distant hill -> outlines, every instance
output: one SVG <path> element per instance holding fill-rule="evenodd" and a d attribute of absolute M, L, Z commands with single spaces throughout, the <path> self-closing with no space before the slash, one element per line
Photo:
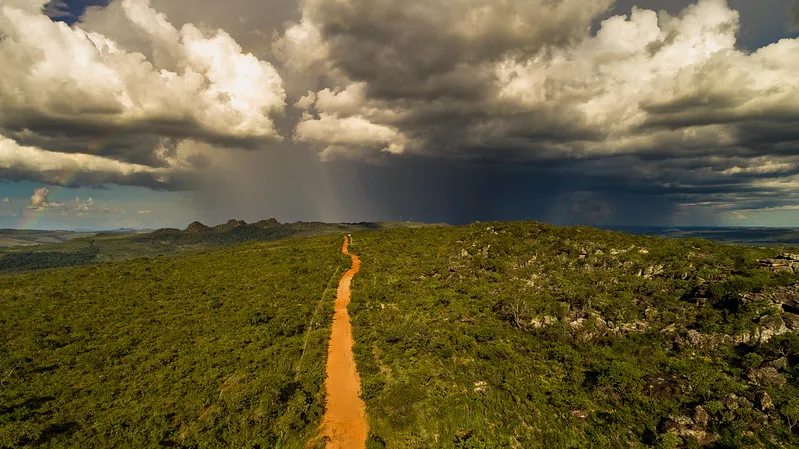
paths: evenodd
<path fill-rule="evenodd" d="M 4 229 L 0 229 L 0 249 L 5 248 L 20 247 L 59 243 L 77 238 L 93 236 L 96 232 L 60 231 L 30 230 Z"/>
<path fill-rule="evenodd" d="M 16 231 L 23 236 L 35 237 L 43 242 L 49 238 L 48 244 L 29 244 L 22 248 L 8 248 L 0 251 L 0 273 L 83 265 L 94 263 L 116 261 L 139 257 L 156 257 L 176 254 L 188 251 L 232 245 L 248 242 L 271 241 L 293 237 L 306 237 L 381 229 L 437 226 L 408 222 L 364 223 L 335 224 L 316 222 L 281 223 L 273 218 L 253 223 L 232 219 L 225 223 L 211 227 L 195 221 L 185 229 L 166 228 L 144 233 L 124 233 L 117 231 L 90 233 L 71 233 L 64 231 Z M 51 236 L 62 236 L 60 240 Z"/>
<path fill-rule="evenodd" d="M 621 226 L 607 226 L 601 228 L 637 235 L 651 235 L 676 238 L 701 238 L 720 242 L 737 243 L 751 245 L 799 245 L 799 228 L 771 228 L 765 227 L 761 228 L 749 227 L 643 227 Z"/>
<path fill-rule="evenodd" d="M 190 251 L 257 241 L 272 241 L 281 239 L 400 228 L 443 227 L 447 224 L 428 224 L 412 222 L 375 222 L 341 223 L 305 222 L 281 223 L 273 218 L 251 223 L 235 219 L 211 227 L 196 221 L 184 229 L 166 228 L 145 232 L 128 229 L 98 232 L 0 230 L 0 273 L 81 265 L 102 262 L 118 261 L 139 257 L 158 257 Z M 757 228 L 713 228 L 617 227 L 612 229 L 634 235 L 648 235 L 675 238 L 699 238 L 723 242 L 762 246 L 799 245 L 799 229 Z"/>

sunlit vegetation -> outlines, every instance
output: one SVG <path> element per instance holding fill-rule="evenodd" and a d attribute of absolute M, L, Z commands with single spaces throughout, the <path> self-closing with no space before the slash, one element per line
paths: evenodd
<path fill-rule="evenodd" d="M 370 428 L 368 448 L 774 448 L 799 446 L 799 279 L 790 259 L 775 259 L 784 249 L 725 245 L 697 239 L 678 240 L 637 236 L 585 228 L 560 228 L 537 223 L 478 223 L 470 226 L 410 229 L 346 228 L 354 234 L 350 249 L 364 262 L 353 282 L 352 318 L 356 357 Z M 341 234 L 201 250 L 165 257 L 147 253 L 158 241 L 187 252 L 185 241 L 203 241 L 182 231 L 168 230 L 142 237 L 144 259 L 0 276 L 0 448 L 13 447 L 303 447 L 314 438 L 324 409 L 324 370 L 336 282 L 350 260 L 339 254 Z M 74 252 L 41 246 L 41 251 L 81 257 L 87 246 L 76 246 Z M 136 255 L 126 240 L 119 254 Z"/>
<path fill-rule="evenodd" d="M 0 277 L 0 447 L 106 448 L 117 447 L 303 447 L 303 442 L 315 434 L 324 408 L 324 368 L 335 281 L 349 261 L 338 254 L 341 236 L 237 246 L 172 257 L 141 258 L 124 262 Z"/>
<path fill-rule="evenodd" d="M 701 240 L 676 240 L 633 236 L 584 228 L 558 228 L 535 223 L 489 224 L 459 228 L 391 231 L 356 235 L 352 250 L 363 258 L 363 267 L 353 286 L 352 312 L 356 355 L 371 427 L 369 448 L 463 448 L 796 447 L 798 425 L 799 337 L 783 325 L 790 317 L 767 299 L 769 292 L 798 281 L 794 273 L 775 273 L 760 268 L 757 259 L 776 256 L 776 250 L 723 245 Z M 776 337 L 754 341 L 766 334 L 776 316 Z"/>

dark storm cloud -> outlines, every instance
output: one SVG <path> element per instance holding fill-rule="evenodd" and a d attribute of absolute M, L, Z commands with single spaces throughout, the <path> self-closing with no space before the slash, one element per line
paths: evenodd
<path fill-rule="evenodd" d="M 110 184 L 145 186 L 155 190 L 190 190 L 195 189 L 199 181 L 195 173 L 175 173 L 167 175 L 147 172 L 126 174 L 114 171 L 91 170 L 93 171 L 80 170 L 79 168 L 54 170 L 30 169 L 17 167 L 10 169 L 0 166 L 0 179 L 8 181 L 35 181 L 51 185 L 60 185 L 66 187 L 100 187 Z"/>
<path fill-rule="evenodd" d="M 292 219 L 321 219 L 326 221 L 405 220 L 459 224 L 476 221 L 535 219 L 564 223 L 577 222 L 598 224 L 622 221 L 640 224 L 667 221 L 674 209 L 670 203 L 630 190 L 611 189 L 592 195 L 590 190 L 603 184 L 614 185 L 613 180 L 599 176 L 582 176 L 554 170 L 555 166 L 524 164 L 513 166 L 507 164 L 477 163 L 411 156 L 399 158 L 388 163 L 376 164 L 361 161 L 341 160 L 321 163 L 310 153 L 299 154 L 296 150 L 288 153 L 267 152 L 245 154 L 234 166 L 215 171 L 214 179 L 220 183 L 208 183 L 200 197 L 204 221 L 219 222 L 232 217 L 254 220 L 270 215 Z M 591 212 L 593 203 L 602 204 L 603 216 Z M 574 210 L 572 201 L 579 201 L 583 207 Z"/>
<path fill-rule="evenodd" d="M 799 1 L 793 0 L 793 1 L 790 7 L 790 18 L 791 22 L 792 30 L 796 30 L 799 29 Z"/>
<path fill-rule="evenodd" d="M 320 20 L 322 36 L 330 47 L 330 55 L 337 67 L 354 81 L 369 81 L 370 93 L 391 97 L 395 89 L 400 89 L 401 97 L 439 98 L 438 89 L 446 89 L 449 81 L 475 77 L 474 73 L 464 73 L 484 62 L 499 59 L 510 52 L 520 57 L 535 53 L 544 45 L 566 43 L 579 36 L 595 15 L 607 9 L 612 3 L 608 0 L 545 2 L 537 0 L 522 2 L 430 2 L 415 0 L 400 2 L 389 0 L 369 1 L 357 0 L 346 4 L 327 1 L 309 1 L 312 20 Z"/>
<path fill-rule="evenodd" d="M 645 224 L 668 221 L 674 209 L 670 203 L 636 191 L 632 185 L 627 190 L 614 178 L 590 173 L 577 174 L 572 172 L 573 167 L 556 163 L 536 164 L 473 163 L 468 161 L 407 157 L 389 166 L 366 167 L 353 162 L 341 161 L 332 163 L 336 178 L 349 179 L 358 184 L 370 186 L 363 194 L 366 202 L 374 205 L 380 218 L 394 220 L 417 220 L 431 222 L 467 223 L 473 221 L 536 219 L 560 223 L 579 223 L 602 224 L 623 222 Z"/>
<path fill-rule="evenodd" d="M 108 0 L 50 0 L 43 8 L 43 12 L 50 18 L 71 24 L 78 20 L 83 13 L 88 7 L 97 6 L 103 6 L 107 4 Z"/>
<path fill-rule="evenodd" d="M 799 85 L 790 81 L 799 44 L 789 40 L 752 53 L 738 49 L 740 15 L 721 0 L 703 0 L 694 4 L 663 3 L 666 13 L 636 10 L 629 16 L 609 18 L 589 36 L 584 29 L 610 5 L 592 2 L 589 14 L 545 19 L 552 10 L 537 4 L 534 9 L 542 11 L 526 34 L 472 23 L 473 17 L 491 9 L 491 18 L 525 25 L 527 2 L 510 2 L 494 11 L 487 2 L 463 1 L 437 6 L 384 2 L 366 4 L 316 0 L 303 2 L 303 21 L 293 27 L 325 50 L 323 58 L 330 87 L 304 98 L 299 106 L 307 112 L 297 129 L 296 139 L 320 147 L 324 158 L 387 160 L 390 167 L 412 154 L 430 161 L 470 161 L 483 176 L 508 182 L 513 178 L 482 172 L 476 164 L 495 163 L 499 168 L 524 163 L 526 176 L 549 180 L 547 186 L 558 186 L 559 198 L 582 202 L 602 200 L 583 192 L 601 192 L 605 199 L 644 195 L 667 198 L 674 208 L 681 192 L 689 195 L 758 192 L 765 196 L 786 192 L 797 172 L 795 124 L 799 123 Z M 582 208 L 618 218 L 609 204 L 596 209 Z M 454 16 L 446 25 L 438 19 L 446 9 Z M 556 7 L 567 9 L 573 5 L 567 0 Z M 307 47 L 294 41 L 297 52 Z M 527 190 L 540 187 L 529 183 Z"/>
<path fill-rule="evenodd" d="M 43 116 L 40 111 L 28 110 L 23 112 L 19 111 L 11 111 L 0 118 L 0 134 L 13 139 L 21 145 L 37 147 L 44 150 L 68 153 L 85 153 L 112 158 L 119 161 L 158 167 L 164 167 L 166 163 L 162 156 L 165 150 L 183 140 L 191 139 L 211 144 L 223 148 L 257 149 L 270 140 L 253 136 L 232 136 L 210 132 L 194 120 L 163 117 L 154 117 L 127 123 L 115 123 L 106 116 L 94 117 L 90 115 L 68 116 Z"/>
<path fill-rule="evenodd" d="M 47 16 L 53 19 L 60 19 L 69 20 L 74 17 L 70 9 L 70 5 L 62 0 L 52 0 L 44 6 L 43 11 Z"/>
<path fill-rule="evenodd" d="M 569 166 L 566 172 L 578 177 L 583 172 L 604 180 L 593 184 L 592 192 L 616 192 L 625 191 L 652 198 L 661 198 L 667 201 L 675 208 L 712 204 L 719 209 L 729 211 L 791 205 L 799 199 L 799 193 L 796 189 L 796 181 L 799 177 L 799 157 L 793 156 L 749 158 L 707 154 L 651 160 L 643 160 L 635 156 L 628 156 L 592 160 Z M 627 177 L 621 177 L 617 174 L 628 169 Z"/>

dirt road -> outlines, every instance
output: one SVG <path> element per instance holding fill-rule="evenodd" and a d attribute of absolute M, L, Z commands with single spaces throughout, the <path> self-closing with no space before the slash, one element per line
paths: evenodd
<path fill-rule="evenodd" d="M 348 253 L 349 240 L 345 237 L 341 253 L 352 256 L 352 266 L 342 277 L 338 286 L 331 337 L 328 349 L 326 388 L 327 400 L 325 415 L 323 421 L 323 435 L 328 437 L 327 449 L 356 449 L 365 448 L 368 428 L 364 401 L 360 397 L 360 378 L 356 368 L 352 349 L 353 341 L 351 324 L 347 309 L 350 299 L 350 287 L 353 277 L 359 270 L 361 262 L 358 257 Z"/>

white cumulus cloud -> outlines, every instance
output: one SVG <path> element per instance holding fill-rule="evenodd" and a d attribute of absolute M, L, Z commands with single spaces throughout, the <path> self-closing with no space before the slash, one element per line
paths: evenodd
<path fill-rule="evenodd" d="M 42 188 L 35 189 L 33 194 L 30 199 L 31 202 L 30 207 L 35 208 L 40 208 L 46 206 L 48 197 L 50 192 L 49 188 L 45 187 L 40 187 Z"/>
<path fill-rule="evenodd" d="M 700 0 L 676 16 L 635 7 L 629 15 L 605 19 L 595 35 L 585 34 L 586 14 L 568 15 L 581 2 L 565 1 L 552 8 L 533 2 L 509 2 L 502 6 L 476 1 L 459 1 L 456 16 L 448 25 L 430 26 L 446 15 L 435 6 L 419 7 L 430 14 L 397 13 L 395 1 L 369 5 L 357 1 L 346 8 L 332 0 L 305 1 L 303 22 L 289 29 L 278 45 L 284 50 L 286 40 L 294 42 L 304 36 L 324 51 L 327 66 L 336 67 L 329 79 L 336 87 L 311 92 L 295 104 L 306 112 L 295 134 L 296 139 L 316 143 L 325 154 L 344 143 L 353 149 L 434 154 L 476 154 L 499 158 L 574 158 L 599 154 L 638 153 L 667 148 L 676 152 L 745 146 L 770 134 L 761 123 L 765 117 L 799 122 L 799 82 L 795 76 L 799 40 L 786 39 L 749 54 L 736 48 L 740 15 L 723 0 Z M 454 51 L 438 55 L 444 49 L 405 48 L 418 37 Z M 554 36 L 542 17 L 526 16 L 529 6 L 565 28 Z M 321 44 L 310 28 L 333 29 Z M 379 43 L 394 32 L 406 38 Z M 605 3 L 591 2 L 592 12 L 601 11 Z M 403 28 L 393 27 L 388 17 L 403 21 Z M 493 25 L 504 21 L 514 25 L 505 29 Z M 368 24 L 384 33 L 363 31 Z M 423 36 L 405 36 L 417 29 Z M 297 56 L 300 65 L 305 53 Z"/>
<path fill-rule="evenodd" d="M 161 168 L 156 154 L 163 139 L 180 140 L 189 139 L 214 145 L 236 146 L 281 140 L 272 119 L 284 112 L 285 96 L 280 76 L 272 65 L 246 52 L 223 30 L 202 31 L 191 23 L 178 29 L 152 8 L 147 0 L 122 0 L 121 7 L 128 24 L 150 44 L 148 55 L 128 49 L 102 34 L 83 30 L 79 23 L 72 26 L 53 21 L 42 12 L 42 4 L 14 0 L 0 5 L 0 99 L 0 144 L 7 148 L 11 139 L 22 147 L 57 153 L 93 153 L 78 156 L 100 165 L 99 155 L 110 160 L 101 163 L 107 167 L 114 160 Z M 5 154 L 5 169 L 27 171 L 41 163 Z M 53 155 L 56 162 L 46 160 L 45 165 L 57 165 L 66 158 Z"/>

